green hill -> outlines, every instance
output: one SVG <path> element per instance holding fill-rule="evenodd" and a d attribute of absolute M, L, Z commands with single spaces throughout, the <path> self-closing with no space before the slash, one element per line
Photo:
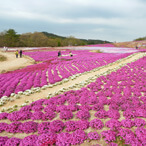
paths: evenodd
<path fill-rule="evenodd" d="M 112 42 L 100 40 L 87 39 L 83 39 L 75 38 L 77 39 L 84 42 L 84 44 L 88 45 L 93 44 L 99 44 L 110 43 Z M 49 38 L 53 39 L 58 38 L 64 40 L 62 39 L 66 39 L 69 37 L 65 37 L 54 34 L 46 32 L 41 32 Z M 69 38 L 71 38 L 70 36 Z M 72 36 L 72 38 L 73 38 L 73 37 Z"/>
<path fill-rule="evenodd" d="M 146 40 L 146 35 L 145 37 L 141 37 L 134 40 L 135 41 L 141 41 Z"/>
<path fill-rule="evenodd" d="M 68 46 L 81 46 L 86 45 L 97 44 L 110 43 L 109 41 L 101 40 L 83 39 L 76 38 L 72 36 L 66 37 L 57 35 L 52 33 L 44 32 L 32 32 L 34 33 L 28 32 L 30 33 L 17 34 L 15 30 L 14 29 L 10 29 L 6 31 L 0 33 L 0 47 L 5 47 L 3 46 L 10 47 L 51 47 Z"/>

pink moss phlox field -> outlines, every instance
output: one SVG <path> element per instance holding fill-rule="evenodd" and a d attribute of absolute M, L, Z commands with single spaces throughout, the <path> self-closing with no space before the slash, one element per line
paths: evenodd
<path fill-rule="evenodd" d="M 38 123 L 31 121 L 23 123 L 19 126 L 19 128 L 23 133 L 33 133 L 37 131 L 38 127 Z"/>
<path fill-rule="evenodd" d="M 60 112 L 60 119 L 68 120 L 73 118 L 73 115 L 71 111 L 67 111 L 63 110 Z"/>
<path fill-rule="evenodd" d="M 47 119 L 51 120 L 55 118 L 56 117 L 56 113 L 50 110 L 51 111 L 49 111 L 44 114 L 42 114 L 42 120 L 49 120 Z"/>
<path fill-rule="evenodd" d="M 96 81 L 84 87 L 79 90 L 71 90 L 64 93 L 60 95 L 55 96 L 49 99 L 42 99 L 35 101 L 29 105 L 23 107 L 19 110 L 11 113 L 0 113 L 0 133 L 3 134 L 3 132 L 14 134 L 14 136 L 9 137 L 0 137 L 0 145 L 7 145 L 13 140 L 13 145 L 18 144 L 22 146 L 25 145 L 33 145 L 37 146 L 40 144 L 49 144 L 54 143 L 59 146 L 79 145 L 86 140 L 96 139 L 97 143 L 103 137 L 107 144 L 113 146 L 117 145 L 115 142 L 117 137 L 125 142 L 125 144 L 133 146 L 146 145 L 146 130 L 145 128 L 146 122 L 144 118 L 146 118 L 146 99 L 145 95 L 146 89 L 145 83 L 146 57 L 144 57 L 136 61 L 128 64 L 120 69 L 105 76 L 101 76 L 96 79 Z M 15 134 L 20 134 L 26 133 L 30 134 L 22 139 L 18 139 L 14 138 Z M 3 121 L 5 120 L 9 120 L 9 124 Z M 119 116 L 120 112 L 124 117 Z M 102 121 L 106 120 L 105 125 Z M 96 133 L 99 129 L 101 132 Z M 106 127 L 109 130 L 105 130 Z"/>
<path fill-rule="evenodd" d="M 99 119 L 95 119 L 91 120 L 89 125 L 90 125 L 91 128 L 100 129 L 102 129 L 104 126 L 103 122 Z"/>
<path fill-rule="evenodd" d="M 108 143 L 116 140 L 116 132 L 111 130 L 109 130 L 101 132 L 102 137 L 104 137 L 104 140 L 108 142 Z"/>
<path fill-rule="evenodd" d="M 21 139 L 20 138 L 16 138 L 14 137 L 9 139 L 8 139 L 5 144 L 5 146 L 18 146 L 20 143 Z"/>
<path fill-rule="evenodd" d="M 92 45 L 88 45 L 86 46 L 97 47 L 116 47 L 114 45 L 109 43 L 104 43 L 106 44 L 98 44 Z"/>
<path fill-rule="evenodd" d="M 88 110 L 81 110 L 76 113 L 76 117 L 82 120 L 88 120 L 90 118 L 90 114 Z"/>
<path fill-rule="evenodd" d="M 52 132 L 48 132 L 47 134 L 43 134 L 38 136 L 38 138 L 36 142 L 37 146 L 43 146 L 52 145 L 56 142 L 57 134 L 56 134 Z"/>
<path fill-rule="evenodd" d="M 0 144 L 1 146 L 5 145 L 6 142 L 9 138 L 6 136 L 2 137 L 1 135 L 0 138 Z"/>
<path fill-rule="evenodd" d="M 32 135 L 28 136 L 21 140 L 20 145 L 21 146 L 29 145 L 34 146 L 36 146 L 36 142 L 38 138 L 38 136 L 36 135 Z"/>
<path fill-rule="evenodd" d="M 76 121 L 67 121 L 65 124 L 66 130 L 67 132 L 74 131 L 78 129 L 78 126 Z"/>
<path fill-rule="evenodd" d="M 86 50 L 75 50 L 71 52 L 74 54 L 73 57 L 67 56 L 57 57 L 57 51 L 53 51 L 49 52 L 45 51 L 31 52 L 25 52 L 25 54 L 30 56 L 37 61 L 41 61 L 40 63 L 28 66 L 22 69 L 17 70 L 2 74 L 0 74 L 0 97 L 5 96 L 10 96 L 12 92 L 13 93 L 17 93 L 20 91 L 24 91 L 32 88 L 39 87 L 50 84 L 53 84 L 71 76 L 76 74 L 85 72 L 101 66 L 106 65 L 122 58 L 126 57 L 130 55 L 129 53 L 125 54 L 97 53 L 90 52 Z M 66 55 L 70 53 L 66 51 L 62 51 L 62 54 Z"/>
<path fill-rule="evenodd" d="M 6 119 L 8 115 L 9 114 L 4 112 L 0 114 L 0 120 L 5 119 Z"/>
<path fill-rule="evenodd" d="M 100 110 L 95 113 L 95 117 L 97 117 L 101 119 L 106 119 L 108 117 L 108 113 L 104 110 Z"/>
<path fill-rule="evenodd" d="M 0 133 L 6 130 L 6 129 L 8 125 L 7 123 L 0 123 Z"/>
<path fill-rule="evenodd" d="M 121 122 L 115 119 L 111 119 L 105 123 L 106 127 L 112 128 L 110 129 L 112 130 L 117 129 L 117 128 L 121 127 Z"/>
<path fill-rule="evenodd" d="M 19 122 L 14 122 L 8 125 L 7 126 L 5 130 L 6 131 L 10 133 L 21 133 L 21 129 L 20 131 L 19 126 L 23 123 Z"/>
<path fill-rule="evenodd" d="M 89 132 L 88 134 L 88 138 L 92 140 L 99 140 L 100 139 L 100 135 L 96 132 Z"/>
<path fill-rule="evenodd" d="M 125 141 L 125 144 L 136 145 L 141 145 L 145 144 L 146 140 L 145 137 L 146 135 L 144 134 L 145 130 L 146 129 L 140 128 L 135 130 L 135 133 L 132 131 L 128 129 L 121 129 L 123 128 L 119 129 L 119 131 L 117 135 L 118 136 L 122 137 Z M 140 133 L 139 131 L 140 129 Z"/>
<path fill-rule="evenodd" d="M 57 137 L 56 145 L 61 146 L 70 146 L 72 139 L 71 138 L 71 134 L 65 132 L 63 133 L 59 133 Z"/>
<path fill-rule="evenodd" d="M 77 130 L 75 131 L 71 134 L 71 138 L 72 136 L 71 140 L 72 139 L 71 144 L 74 145 L 80 144 L 84 142 L 85 139 L 86 141 L 87 137 L 84 131 L 82 130 Z"/>

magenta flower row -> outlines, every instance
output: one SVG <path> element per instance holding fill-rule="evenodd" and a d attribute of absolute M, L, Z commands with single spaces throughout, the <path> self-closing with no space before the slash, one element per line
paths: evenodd
<path fill-rule="evenodd" d="M 57 134 L 51 131 L 48 131 L 47 133 L 39 135 L 32 135 L 28 136 L 23 139 L 12 137 L 13 138 L 9 138 L 5 136 L 4 137 L 0 136 L 0 145 L 9 146 L 11 145 L 16 146 L 26 146 L 24 145 L 38 146 L 51 145 L 55 144 L 59 146 L 67 146 L 81 144 L 87 139 L 94 140 L 98 140 L 100 139 L 100 135 L 96 132 L 91 132 L 86 135 L 86 133 L 82 130 L 77 130 L 72 133 L 61 133 Z M 114 130 L 109 130 L 101 132 L 102 137 L 112 146 L 116 146 L 118 145 L 112 142 L 115 141 L 117 136 L 120 137 L 125 140 L 125 144 L 129 144 L 133 146 L 136 145 L 145 145 L 145 143 L 146 129 L 142 128 L 137 128 L 135 131 L 135 133 L 128 129 L 119 128 L 118 130 L 119 130 L 118 132 L 112 131 Z"/>
<path fill-rule="evenodd" d="M 110 63 L 127 56 L 130 54 L 118 54 L 112 55 L 114 54 L 100 53 L 98 54 L 87 51 L 76 51 L 77 55 L 72 57 L 56 58 L 51 58 L 53 59 L 49 61 L 50 53 L 54 54 L 56 52 L 28 52 L 28 54 L 33 53 L 35 57 L 41 58 L 41 54 L 45 55 L 47 60 L 40 60 L 44 62 L 37 64 L 31 65 L 25 68 L 18 70 L 10 72 L 11 73 L 0 74 L 0 97 L 5 96 L 10 96 L 12 92 L 13 93 L 17 93 L 20 91 L 24 91 L 32 88 L 33 87 L 41 87 L 45 85 L 52 84 L 53 84 L 71 76 L 76 74 L 81 73 L 92 70 L 93 69 Z"/>
<path fill-rule="evenodd" d="M 72 90 L 56 96 L 49 99 L 41 99 L 34 102 L 27 106 L 23 107 L 18 111 L 11 113 L 0 113 L 0 120 L 7 119 L 13 122 L 9 124 L 2 122 L 0 124 L 0 131 L 3 132 L 4 131 L 12 133 L 31 133 L 36 132 L 39 134 L 37 135 L 28 136 L 21 140 L 17 139 L 15 140 L 22 145 L 28 145 L 32 142 L 36 145 L 37 140 L 41 143 L 41 140 L 47 144 L 54 143 L 59 146 L 64 145 L 71 145 L 79 144 L 83 143 L 85 139 L 94 139 L 99 140 L 102 136 L 105 140 L 105 141 L 111 145 L 117 145 L 114 143 L 117 136 L 124 140 L 126 144 L 134 146 L 135 145 L 145 145 L 146 139 L 146 132 L 145 128 L 146 122 L 144 118 L 146 118 L 146 95 L 145 72 L 146 56 L 134 62 L 129 64 L 128 64 L 120 69 L 106 76 L 101 76 L 94 82 L 83 88 L 79 90 L 74 91 Z M 108 127 L 110 129 L 99 133 L 95 132 L 98 129 L 103 129 L 104 126 Z M 0 137 L 0 142 L 6 143 L 8 140 L 13 141 L 5 137 Z M 83 131 L 90 127 L 93 131 L 94 129 L 93 133 L 86 133 Z M 119 122 L 120 114 L 122 110 L 124 119 Z M 104 125 L 102 121 L 102 120 L 106 119 L 110 118 Z M 60 116 L 59 120 L 53 119 L 58 115 Z M 44 120 L 38 124 L 35 120 Z M 51 132 L 54 135 L 53 138 L 49 138 Z M 24 120 L 29 120 L 29 122 L 20 122 Z M 131 128 L 136 127 L 133 131 L 132 132 Z M 105 110 L 106 105 L 109 109 Z M 92 116 L 91 112 L 96 113 Z M 93 118 L 91 121 L 91 115 Z"/>

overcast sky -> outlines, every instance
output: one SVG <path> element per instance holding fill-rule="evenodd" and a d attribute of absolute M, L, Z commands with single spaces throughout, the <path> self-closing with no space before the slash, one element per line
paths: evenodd
<path fill-rule="evenodd" d="M 14 29 L 18 34 L 29 32 L 36 32 L 34 31 L 40 32 L 44 31 L 55 34 L 65 36 L 73 36 L 77 38 L 90 39 L 97 39 L 120 42 L 125 41 L 131 41 L 137 38 L 146 36 L 146 0 L 0 0 L 0 32 L 10 29 Z"/>

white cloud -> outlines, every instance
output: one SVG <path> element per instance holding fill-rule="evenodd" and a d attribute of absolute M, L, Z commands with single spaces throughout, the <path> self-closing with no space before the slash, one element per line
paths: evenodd
<path fill-rule="evenodd" d="M 146 27 L 146 13 L 145 9 L 146 1 L 144 0 L 5 0 L 0 2 L 0 20 L 4 21 L 3 23 L 6 28 L 13 26 L 23 29 L 22 24 L 18 21 L 23 20 L 27 23 L 35 21 L 32 29 L 30 25 L 29 31 L 34 28 L 39 30 L 38 24 L 43 26 L 45 25 L 46 31 L 50 31 L 50 29 L 47 30 L 47 25 L 49 29 L 50 25 L 51 26 L 51 30 L 59 33 L 60 32 L 59 28 L 66 33 L 71 34 L 75 34 L 84 38 L 84 36 L 92 37 L 96 37 L 96 33 L 99 32 L 101 37 L 110 38 L 110 35 L 113 35 L 115 39 L 116 37 L 120 40 L 126 39 L 131 38 L 129 39 L 136 37 L 136 33 L 138 35 L 137 37 L 145 35 L 146 30 L 145 25 Z M 16 22 L 11 26 L 12 20 Z M 123 38 L 124 34 L 128 35 Z M 64 25 L 66 28 L 62 29 Z M 81 33 L 77 31 L 83 32 Z M 5 27 L 0 27 L 3 28 Z"/>

